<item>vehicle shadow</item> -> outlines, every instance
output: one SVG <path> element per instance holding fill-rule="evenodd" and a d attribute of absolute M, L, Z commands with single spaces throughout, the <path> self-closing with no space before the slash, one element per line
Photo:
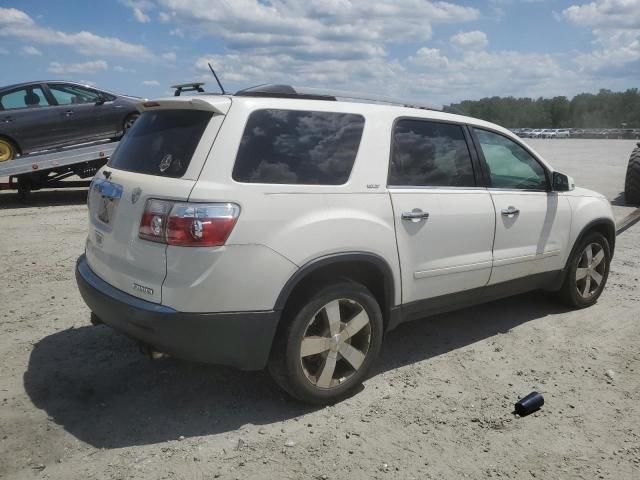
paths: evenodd
<path fill-rule="evenodd" d="M 13 191 L 6 191 L 0 192 L 0 210 L 7 209 L 14 209 L 38 207 L 51 206 L 77 205 L 86 204 L 88 188 L 80 189 L 46 190 L 30 192 L 26 197 L 22 197 L 17 193 Z"/>
<path fill-rule="evenodd" d="M 139 354 L 132 342 L 104 326 L 87 326 L 63 331 L 45 337 L 34 346 L 24 378 L 25 390 L 34 404 L 75 437 L 98 448 L 114 448 L 155 443 L 178 439 L 232 431 L 244 425 L 267 425 L 299 416 L 317 409 L 291 400 L 275 384 L 266 372 L 243 372 L 223 367 L 192 364 L 171 359 L 152 362 Z M 389 334 L 385 341 L 375 374 L 429 359 L 509 330 L 524 323 L 566 310 L 542 294 L 528 294 L 403 325 Z"/>

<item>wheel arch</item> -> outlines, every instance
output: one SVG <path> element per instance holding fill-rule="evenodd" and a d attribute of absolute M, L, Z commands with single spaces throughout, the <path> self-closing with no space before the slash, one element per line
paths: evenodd
<path fill-rule="evenodd" d="M 589 234 L 593 232 L 601 233 L 607 240 L 609 244 L 611 256 L 613 256 L 616 238 L 616 227 L 614 221 L 609 218 L 602 217 L 604 218 L 598 218 L 591 221 L 584 226 L 576 238 L 572 247 L 570 254 L 567 258 L 565 266 L 565 272 L 578 247 L 584 238 Z"/>
<path fill-rule="evenodd" d="M 276 301 L 274 309 L 278 311 L 283 311 L 293 304 L 296 298 L 302 296 L 307 292 L 312 289 L 338 279 L 346 279 L 356 281 L 366 286 L 377 299 L 383 314 L 383 319 L 385 330 L 389 324 L 391 311 L 394 306 L 395 292 L 396 287 L 392 270 L 387 261 L 376 254 L 365 252 L 345 252 L 323 256 L 310 261 L 297 270 L 284 285 Z"/>
<path fill-rule="evenodd" d="M 576 251 L 584 238 L 589 234 L 593 232 L 601 233 L 607 240 L 609 244 L 611 257 L 615 249 L 616 232 L 616 227 L 614 222 L 609 218 L 603 217 L 592 220 L 585 225 L 577 236 L 566 259 L 564 267 L 554 283 L 549 287 L 548 291 L 558 291 L 564 283 L 568 272 L 570 263 Z"/>
<path fill-rule="evenodd" d="M 8 141 L 13 144 L 16 148 L 17 149 L 17 153 L 22 154 L 22 150 L 19 143 L 12 137 L 9 135 L 2 133 L 0 133 L 0 139 L 3 139 Z"/>

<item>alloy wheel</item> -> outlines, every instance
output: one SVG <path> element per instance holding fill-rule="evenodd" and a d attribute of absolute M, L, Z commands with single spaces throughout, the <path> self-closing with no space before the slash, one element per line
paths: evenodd
<path fill-rule="evenodd" d="M 14 155 L 14 152 L 12 147 L 7 141 L 0 139 L 0 162 L 6 161 L 12 159 Z"/>
<path fill-rule="evenodd" d="M 133 125 L 137 119 L 139 115 L 137 115 L 133 114 L 135 115 L 130 115 L 126 120 L 124 124 L 124 130 L 125 132 L 129 130 Z"/>
<path fill-rule="evenodd" d="M 330 389 L 341 385 L 358 371 L 364 363 L 371 344 L 371 321 L 364 307 L 354 300 L 346 299 L 337 299 L 326 304 L 312 316 L 305 330 L 300 347 L 300 360 L 305 377 L 313 386 L 323 389 Z"/>
<path fill-rule="evenodd" d="M 586 246 L 581 255 L 577 266 L 575 278 L 577 291 L 580 297 L 586 300 L 590 299 L 599 289 L 603 281 L 606 269 L 605 253 L 601 245 L 597 243 L 591 243 Z"/>

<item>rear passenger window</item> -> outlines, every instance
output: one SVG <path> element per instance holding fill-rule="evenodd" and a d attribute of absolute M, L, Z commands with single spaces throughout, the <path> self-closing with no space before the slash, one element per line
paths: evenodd
<path fill-rule="evenodd" d="M 0 96 L 0 104 L 4 110 L 39 107 L 42 106 L 48 106 L 49 104 L 42 89 L 38 86 L 30 86 L 1 95 Z"/>
<path fill-rule="evenodd" d="M 298 184 L 340 185 L 347 182 L 355 160 L 364 127 L 364 119 L 361 115 L 329 112 L 302 111 L 267 109 L 253 112 L 249 117 L 241 142 L 232 175 L 235 181 L 250 183 Z"/>
<path fill-rule="evenodd" d="M 460 125 L 418 120 L 404 119 L 396 122 L 393 134 L 393 140 L 389 180 L 389 185 L 402 186 L 437 186 L 472 187 L 476 185 L 471 159 L 463 131 Z"/>

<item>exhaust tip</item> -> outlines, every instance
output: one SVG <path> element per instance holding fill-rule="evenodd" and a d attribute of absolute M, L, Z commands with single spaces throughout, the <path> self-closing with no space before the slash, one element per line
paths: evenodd
<path fill-rule="evenodd" d="M 152 345 L 141 342 L 139 344 L 139 349 L 142 354 L 148 357 L 153 360 L 159 360 L 163 358 L 167 358 L 169 356 L 162 352 L 156 351 Z"/>

